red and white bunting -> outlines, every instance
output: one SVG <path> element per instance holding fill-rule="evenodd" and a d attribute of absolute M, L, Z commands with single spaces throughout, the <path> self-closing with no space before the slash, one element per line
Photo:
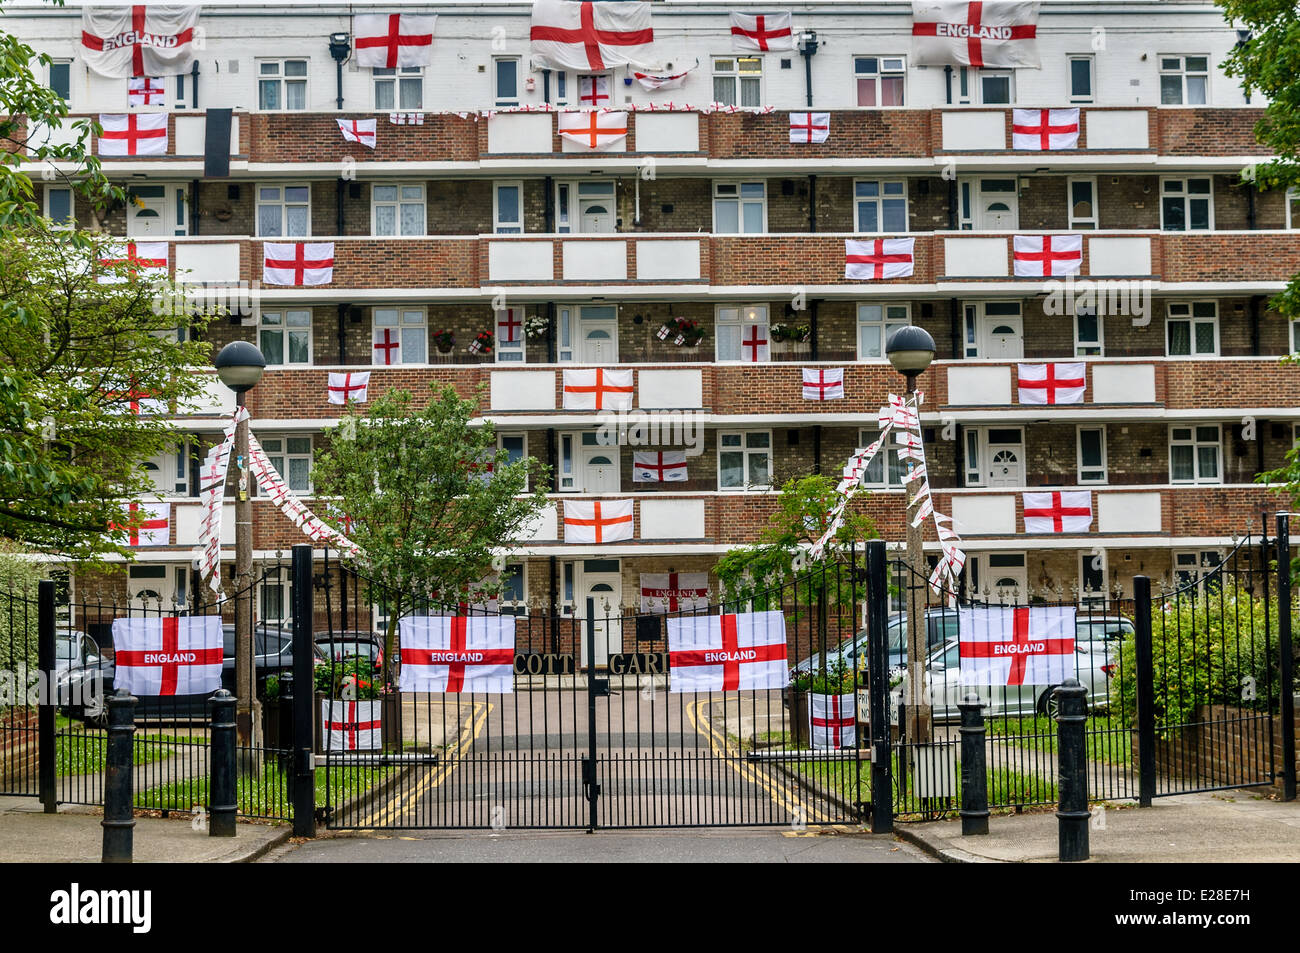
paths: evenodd
<path fill-rule="evenodd" d="M 1055 685 L 1075 676 L 1076 609 L 1072 606 L 1036 606 L 1027 608 L 980 606 L 958 608 L 961 685 L 983 686 Z"/>
<path fill-rule="evenodd" d="M 830 112 L 790 112 L 789 117 L 789 143 L 822 143 L 828 141 L 830 128 Z"/>
<path fill-rule="evenodd" d="M 650 3 L 630 0 L 595 2 L 574 2 L 570 0 L 534 0 L 530 28 L 532 63 L 535 68 L 601 71 L 620 64 L 639 65 L 654 62 L 651 47 L 653 37 Z"/>
<path fill-rule="evenodd" d="M 640 578 L 640 607 L 642 612 L 658 613 L 701 610 L 708 607 L 708 573 L 641 573 Z"/>
<path fill-rule="evenodd" d="M 224 653 L 221 615 L 194 616 L 113 619 L 112 628 L 114 655 L 114 689 L 125 689 L 135 696 L 168 696 L 207 694 L 220 688 Z"/>
<path fill-rule="evenodd" d="M 336 119 L 341 134 L 346 141 L 357 142 L 373 150 L 376 146 L 377 138 L 377 122 L 375 118 L 361 120 L 353 119 Z"/>
<path fill-rule="evenodd" d="M 132 274 L 146 276 L 167 276 L 169 272 L 168 242 L 141 242 L 127 241 L 113 244 L 106 248 L 106 257 L 100 258 L 99 263 L 105 267 L 124 263 Z M 126 280 L 126 276 L 115 270 L 110 272 L 101 273 L 96 277 L 99 283 L 118 283 Z"/>
<path fill-rule="evenodd" d="M 170 503 L 140 503 L 132 501 L 128 504 L 129 524 L 120 525 L 110 523 L 109 530 L 126 530 L 128 534 L 127 544 L 131 547 L 154 546 L 165 546 L 170 544 Z"/>
<path fill-rule="evenodd" d="M 99 119 L 102 130 L 98 137 L 98 155 L 106 157 L 165 155 L 168 150 L 168 112 L 151 113 L 100 114 Z"/>
<path fill-rule="evenodd" d="M 788 12 L 770 15 L 749 15 L 733 12 L 730 15 L 730 27 L 733 51 L 775 51 L 796 49 L 792 26 L 792 14 Z"/>
<path fill-rule="evenodd" d="M 670 679 L 670 693 L 729 691 L 786 688 L 789 680 L 789 663 L 787 655 L 785 620 L 782 611 L 770 611 L 706 616 L 669 616 L 667 621 Z"/>
<path fill-rule="evenodd" d="M 211 447 L 200 468 L 199 489 L 202 506 L 198 542 L 195 548 L 197 563 L 202 576 L 209 576 L 209 586 L 215 592 L 221 592 L 220 575 L 220 553 L 225 491 L 229 462 L 232 455 L 236 427 L 239 421 L 249 416 L 247 409 L 240 406 L 225 431 L 221 442 Z"/>
<path fill-rule="evenodd" d="M 589 543 L 600 544 L 633 539 L 633 499 L 618 500 L 564 501 L 564 542 L 569 543 Z"/>
<path fill-rule="evenodd" d="M 1080 130 L 1079 122 L 1080 112 L 1078 107 L 1058 109 L 1013 109 L 1012 149 L 1026 151 L 1053 151 L 1077 149 Z"/>
<path fill-rule="evenodd" d="M 1020 404 L 1037 405 L 1082 404 L 1086 386 L 1085 362 L 1058 362 L 1039 364 L 1017 364 L 1018 400 Z"/>
<path fill-rule="evenodd" d="M 511 694 L 514 687 L 515 619 L 513 615 L 486 614 L 465 616 L 407 616 L 399 621 L 400 654 L 401 664 L 399 690 L 403 692 L 484 693 Z"/>
<path fill-rule="evenodd" d="M 633 373 L 632 369 L 614 370 L 599 368 L 585 369 L 567 369 L 563 371 L 563 409 L 574 410 L 622 410 L 631 409 L 633 405 Z"/>
<path fill-rule="evenodd" d="M 360 554 L 360 548 L 345 536 L 327 524 L 308 509 L 297 499 L 267 457 L 256 437 L 249 434 L 249 465 L 259 487 L 290 521 L 313 541 L 325 543 L 355 557 Z"/>
<path fill-rule="evenodd" d="M 682 482 L 688 480 L 687 461 L 685 451 L 635 451 L 633 455 L 633 482 Z"/>
<path fill-rule="evenodd" d="M 334 243 L 280 243 L 264 242 L 264 267 L 263 282 L 268 285 L 289 286 L 317 286 L 331 283 L 333 279 L 334 255 Z"/>
<path fill-rule="evenodd" d="M 524 315 L 524 308 L 505 308 L 496 311 L 497 344 L 514 344 L 521 340 Z"/>
<path fill-rule="evenodd" d="M 130 79 L 128 85 L 128 105 L 133 106 L 161 106 L 165 105 L 166 92 L 163 78 L 157 77 L 137 76 Z"/>
<path fill-rule="evenodd" d="M 844 398 L 844 368 L 802 368 L 802 395 L 805 400 L 824 401 Z"/>
<path fill-rule="evenodd" d="M 391 112 L 389 115 L 389 123 L 396 125 L 424 125 L 425 113 L 421 112 Z"/>
<path fill-rule="evenodd" d="M 809 692 L 810 743 L 813 749 L 836 750 L 856 747 L 857 700 L 855 694 L 829 695 Z"/>
<path fill-rule="evenodd" d="M 912 276 L 914 269 L 914 238 L 884 238 L 863 240 L 845 239 L 845 278 L 861 280 L 878 280 Z"/>
<path fill-rule="evenodd" d="M 101 75 L 116 78 L 175 75 L 189 72 L 194 61 L 194 31 L 200 12 L 199 5 L 142 5 L 126 6 L 85 6 L 82 11 L 82 58 L 88 67 Z"/>
<path fill-rule="evenodd" d="M 664 89 L 675 89 L 683 87 L 691 70 L 673 74 L 654 74 L 634 71 L 633 76 L 640 85 L 646 90 L 653 91 Z"/>
<path fill-rule="evenodd" d="M 1036 31 L 1039 3 L 1022 0 L 998 0 L 991 2 L 956 0 L 913 0 L 913 62 L 917 65 L 951 65 L 981 67 L 1026 67 L 1037 68 L 1041 65 L 1037 46 Z"/>
<path fill-rule="evenodd" d="M 325 744 L 327 752 L 342 751 L 377 750 L 382 747 L 382 702 L 377 700 L 348 700 L 322 699 L 322 723 L 326 730 Z"/>
<path fill-rule="evenodd" d="M 1016 277 L 1054 277 L 1078 273 L 1082 268 L 1083 238 L 1081 234 L 1068 235 L 1016 235 L 1013 239 L 1013 272 Z"/>
<path fill-rule="evenodd" d="M 605 108 L 611 105 L 609 82 L 609 76 L 603 75 L 582 75 L 578 76 L 579 105 L 585 108 Z"/>
<path fill-rule="evenodd" d="M 328 379 L 328 401 L 332 404 L 345 405 L 350 402 L 362 403 L 367 401 L 370 372 L 329 372 Z"/>
<path fill-rule="evenodd" d="M 767 325 L 749 324 L 744 327 L 741 338 L 741 361 L 746 362 L 757 363 L 769 361 L 770 356 L 769 332 Z"/>
<path fill-rule="evenodd" d="M 354 37 L 355 59 L 358 66 L 385 68 L 426 66 L 431 62 L 431 54 L 436 15 L 394 14 L 359 14 L 354 17 Z"/>
<path fill-rule="evenodd" d="M 1023 512 L 1026 533 L 1048 534 L 1077 533 L 1088 532 L 1092 522 L 1092 495 L 1090 490 L 1072 491 L 1023 492 Z"/>
<path fill-rule="evenodd" d="M 625 139 L 628 130 L 627 113 L 619 110 L 561 112 L 558 117 L 558 130 L 561 137 L 595 151 L 607 151 Z"/>

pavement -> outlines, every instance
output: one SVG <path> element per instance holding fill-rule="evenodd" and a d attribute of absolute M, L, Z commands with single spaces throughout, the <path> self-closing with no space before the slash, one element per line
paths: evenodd
<path fill-rule="evenodd" d="M 57 814 L 47 815 L 34 797 L 0 797 L 0 863 L 98 863 L 101 856 L 102 842 L 101 811 L 91 808 L 63 804 Z M 137 815 L 133 838 L 133 858 L 135 863 L 218 863 L 251 862 L 289 839 L 292 829 L 286 825 L 238 823 L 235 838 L 212 837 L 189 816 L 155 817 Z"/>
<path fill-rule="evenodd" d="M 1300 801 L 1287 803 L 1269 799 L 1261 790 L 1244 789 L 1155 799 L 1151 808 L 1137 808 L 1135 801 L 1094 805 L 1089 830 L 1090 863 L 1251 863 L 1300 861 Z M 1058 821 L 1053 811 L 990 818 L 988 835 L 962 837 L 959 820 L 895 825 L 896 834 L 939 860 L 955 863 L 1035 863 L 1058 861 Z"/>

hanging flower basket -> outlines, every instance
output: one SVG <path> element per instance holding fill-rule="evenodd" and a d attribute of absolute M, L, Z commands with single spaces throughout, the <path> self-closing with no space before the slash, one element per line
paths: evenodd
<path fill-rule="evenodd" d="M 656 334 L 658 340 L 670 340 L 679 347 L 695 347 L 701 342 L 705 334 L 704 330 L 696 320 L 678 316 L 660 327 Z"/>
<path fill-rule="evenodd" d="M 494 340 L 493 335 L 487 331 L 481 331 L 476 334 L 474 339 L 468 347 L 469 353 L 489 355 L 493 352 Z"/>
<path fill-rule="evenodd" d="M 543 316 L 534 314 L 524 318 L 524 328 L 527 339 L 536 341 L 545 338 L 549 330 L 549 321 Z"/>
<path fill-rule="evenodd" d="M 446 329 L 441 329 L 433 332 L 432 339 L 436 350 L 440 353 L 447 354 L 454 348 L 455 342 L 455 337 L 453 331 Z"/>

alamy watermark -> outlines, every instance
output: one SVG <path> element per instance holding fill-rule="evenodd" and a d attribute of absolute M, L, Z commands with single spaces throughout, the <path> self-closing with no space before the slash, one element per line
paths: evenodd
<path fill-rule="evenodd" d="M 1150 324 L 1152 311 L 1152 296 L 1153 282 L 1148 279 L 1077 279 L 1072 275 L 1067 275 L 1063 280 L 1053 279 L 1044 282 L 1044 313 L 1049 316 L 1074 316 L 1080 313 L 1091 313 L 1099 316 L 1131 316 L 1134 327 L 1144 327 Z"/>
<path fill-rule="evenodd" d="M 683 446 L 687 456 L 697 456 L 703 452 L 705 415 L 695 411 L 659 411 L 622 410 L 615 412 L 603 412 L 598 415 L 599 424 L 596 431 L 597 444 L 603 446 Z"/>

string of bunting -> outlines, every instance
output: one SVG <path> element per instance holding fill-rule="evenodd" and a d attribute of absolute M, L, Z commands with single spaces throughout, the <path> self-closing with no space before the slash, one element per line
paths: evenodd
<path fill-rule="evenodd" d="M 266 492 L 270 500 L 300 529 L 313 541 L 329 543 L 350 557 L 358 557 L 361 553 L 360 548 L 340 532 L 327 524 L 313 513 L 294 496 L 266 455 L 255 437 L 250 432 L 249 439 L 250 466 L 257 479 L 259 488 Z"/>
<path fill-rule="evenodd" d="M 766 115 L 776 112 L 775 106 L 738 106 L 716 102 L 704 105 L 668 102 L 662 103 L 626 104 L 615 107 L 584 108 L 575 106 L 559 106 L 550 103 L 528 104 L 479 110 L 427 110 L 416 113 L 389 113 L 389 121 L 394 124 L 405 125 L 423 124 L 423 118 L 429 116 L 455 116 L 476 121 L 499 114 L 524 113 L 581 112 L 698 112 L 706 115 L 716 113 Z M 394 116 L 403 117 L 399 122 Z M 412 117 L 420 116 L 418 122 Z"/>

